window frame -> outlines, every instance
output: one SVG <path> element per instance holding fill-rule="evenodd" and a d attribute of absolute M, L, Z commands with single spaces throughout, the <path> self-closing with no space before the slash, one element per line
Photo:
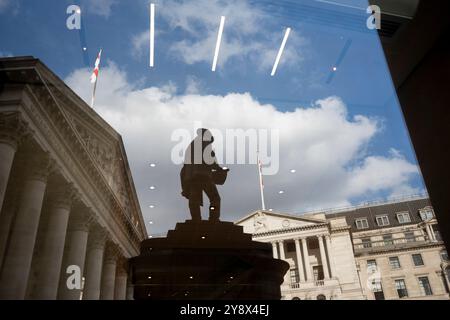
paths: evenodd
<path fill-rule="evenodd" d="M 430 282 L 428 276 L 420 276 L 418 277 L 419 287 L 421 292 L 423 296 L 432 296 L 433 294 L 433 290 L 432 290 Z M 428 286 L 426 289 L 425 287 L 421 281 L 421 279 L 425 279 Z M 428 292 L 427 293 L 427 288 L 430 291 Z"/>
<path fill-rule="evenodd" d="M 384 245 L 385 246 L 393 245 L 394 243 L 394 239 L 392 234 L 385 234 L 382 236 Z M 389 237 L 387 240 L 386 237 Z"/>
<path fill-rule="evenodd" d="M 390 225 L 389 216 L 386 214 L 382 214 L 384 215 L 377 215 L 375 218 L 376 222 L 379 227 L 389 226 Z M 383 219 L 386 218 L 387 223 L 384 223 L 384 222 Z M 381 221 L 383 222 L 381 225 L 380 222 Z M 382 220 L 379 220 L 380 219 Z"/>
<path fill-rule="evenodd" d="M 404 239 L 405 239 L 407 243 L 416 242 L 416 236 L 414 232 L 415 231 L 407 231 L 403 233 L 404 235 Z M 407 234 L 411 234 L 413 236 L 409 237 L 407 236 Z"/>
<path fill-rule="evenodd" d="M 435 217 L 433 209 L 429 207 L 428 207 L 420 210 L 419 211 L 420 216 L 422 221 L 427 221 L 431 220 Z M 431 214 L 431 217 L 429 217 L 429 214 Z"/>
<path fill-rule="evenodd" d="M 412 260 L 415 267 L 420 267 L 425 266 L 425 265 L 422 254 L 420 253 L 415 253 L 411 255 Z M 416 256 L 420 257 L 421 264 L 416 264 L 415 256 L 418 257 Z"/>
<path fill-rule="evenodd" d="M 357 218 L 359 219 L 355 219 L 355 224 L 357 229 L 359 230 L 368 229 L 369 227 L 368 223 L 368 219 L 366 218 Z M 361 224 L 361 227 L 358 226 L 358 222 L 362 223 Z M 365 226 L 364 227 L 362 222 L 365 222 Z"/>
<path fill-rule="evenodd" d="M 366 238 L 361 238 L 361 243 L 364 249 L 365 248 L 372 248 L 372 241 L 370 237 Z M 367 240 L 369 241 L 364 241 Z"/>
<path fill-rule="evenodd" d="M 403 279 L 395 279 L 394 282 L 395 288 L 397 292 L 397 294 L 400 299 L 408 297 L 408 292 L 405 279 L 401 278 Z M 399 282 L 401 285 L 401 287 L 398 286 Z"/>
<path fill-rule="evenodd" d="M 401 265 L 400 260 L 398 256 L 392 256 L 388 258 L 390 267 L 391 267 L 391 270 L 396 270 L 401 269 Z M 396 261 L 398 265 L 399 266 L 394 266 L 392 262 L 395 261 Z"/>
<path fill-rule="evenodd" d="M 378 269 L 378 265 L 376 259 L 370 259 L 366 261 L 367 269 L 368 273 L 370 270 L 370 273 L 375 273 Z"/>
<path fill-rule="evenodd" d="M 402 211 L 404 212 L 400 212 L 396 213 L 397 219 L 397 221 L 401 224 L 410 223 L 411 221 L 411 217 L 409 212 L 407 211 Z M 408 221 L 401 221 L 400 217 L 404 217 L 402 219 L 405 217 L 406 216 Z"/>

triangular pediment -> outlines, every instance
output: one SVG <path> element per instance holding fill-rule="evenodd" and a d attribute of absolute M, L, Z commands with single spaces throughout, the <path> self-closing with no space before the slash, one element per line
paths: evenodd
<path fill-rule="evenodd" d="M 139 222 L 143 225 L 142 219 L 139 215 L 140 209 L 123 143 L 120 134 L 116 131 L 77 95 L 48 69 L 45 67 L 39 70 L 49 85 L 48 87 L 57 103 L 71 124 L 73 129 L 76 133 L 75 135 L 88 154 L 109 186 L 122 207 L 128 214 L 135 225 Z"/>
<path fill-rule="evenodd" d="M 286 229 L 308 227 L 322 224 L 326 222 L 325 216 L 323 214 L 307 215 L 293 215 L 275 212 L 260 210 L 262 211 L 255 211 L 236 222 L 236 224 L 244 227 L 244 232 L 253 234 L 254 233 L 268 232 L 270 231 Z"/>

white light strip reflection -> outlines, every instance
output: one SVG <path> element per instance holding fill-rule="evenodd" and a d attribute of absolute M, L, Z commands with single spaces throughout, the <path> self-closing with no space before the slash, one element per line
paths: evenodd
<path fill-rule="evenodd" d="M 152 3 L 150 5 L 150 67 L 153 67 L 154 65 L 154 23 L 155 9 L 155 5 L 156 4 Z"/>
<path fill-rule="evenodd" d="M 218 34 L 213 61 L 212 68 L 213 73 L 216 69 L 217 61 L 220 47 L 222 34 L 223 32 L 224 24 L 225 20 L 225 16 L 221 16 L 220 24 Z"/>
<path fill-rule="evenodd" d="M 291 30 L 291 28 L 287 28 L 279 50 L 271 73 L 271 76 L 274 76 L 276 71 L 282 54 L 286 43 L 290 32 Z"/>

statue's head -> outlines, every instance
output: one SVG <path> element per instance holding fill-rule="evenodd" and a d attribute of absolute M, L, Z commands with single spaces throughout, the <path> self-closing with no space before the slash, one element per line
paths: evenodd
<path fill-rule="evenodd" d="M 212 142 L 214 141 L 214 137 L 213 137 L 211 132 L 208 129 L 204 128 L 201 128 L 197 129 L 197 135 L 200 137 L 202 137 L 203 141 L 208 141 Z"/>

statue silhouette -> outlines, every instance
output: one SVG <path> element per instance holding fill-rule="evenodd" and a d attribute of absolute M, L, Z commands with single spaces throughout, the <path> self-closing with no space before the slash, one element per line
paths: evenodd
<path fill-rule="evenodd" d="M 203 128 L 197 130 L 197 135 L 187 148 L 185 154 L 185 161 L 180 173 L 182 191 L 182 195 L 188 199 L 190 212 L 192 219 L 197 221 L 201 220 L 201 206 L 203 206 L 203 190 L 208 197 L 210 202 L 209 211 L 209 220 L 217 222 L 220 216 L 220 205 L 221 199 L 215 184 L 224 184 L 229 169 L 220 167 L 217 163 L 212 146 L 214 139 L 211 133 L 208 129 Z"/>

